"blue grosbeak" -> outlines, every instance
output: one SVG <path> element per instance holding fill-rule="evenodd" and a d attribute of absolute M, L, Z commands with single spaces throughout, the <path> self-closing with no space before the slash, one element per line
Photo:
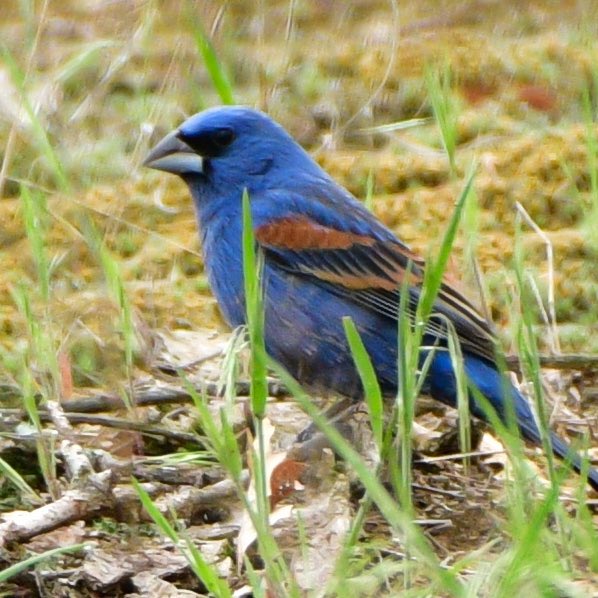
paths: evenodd
<path fill-rule="evenodd" d="M 410 282 L 407 309 L 414 314 L 422 283 L 424 262 L 314 162 L 283 128 L 262 113 L 245 107 L 219 107 L 194 115 L 161 141 L 149 154 L 144 165 L 181 176 L 191 191 L 198 219 L 205 265 L 209 281 L 225 318 L 232 328 L 245 323 L 244 291 L 242 261 L 242 195 L 246 188 L 250 197 L 256 242 L 264 253 L 265 337 L 267 352 L 303 384 L 358 399 L 363 391 L 344 333 L 342 316 L 351 316 L 371 357 L 383 394 L 393 396 L 397 391 L 397 323 L 401 287 L 408 271 Z M 424 390 L 436 399 L 455 406 L 457 395 L 455 377 L 447 345 L 446 318 L 452 322 L 461 344 L 465 371 L 469 383 L 477 387 L 504 422 L 507 417 L 506 401 L 510 401 L 522 436 L 539 445 L 540 432 L 526 400 L 500 373 L 495 362 L 495 336 L 489 323 L 462 294 L 445 281 L 439 293 L 427 329 L 423 346 L 436 346 Z M 582 463 L 563 441 L 552 435 L 552 449 L 557 456 L 569 459 L 578 472 Z M 473 414 L 487 420 L 485 413 L 471 395 L 470 407 Z M 589 483 L 598 491 L 598 471 L 590 470 Z"/>

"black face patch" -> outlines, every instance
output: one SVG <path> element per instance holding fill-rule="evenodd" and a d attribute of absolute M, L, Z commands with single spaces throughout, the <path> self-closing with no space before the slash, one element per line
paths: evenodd
<path fill-rule="evenodd" d="M 222 155 L 234 141 L 236 137 L 234 130 L 230 127 L 219 127 L 211 130 L 203 131 L 197 134 L 190 135 L 186 135 L 183 131 L 179 131 L 177 137 L 197 152 L 200 156 L 208 158 L 214 158 Z"/>

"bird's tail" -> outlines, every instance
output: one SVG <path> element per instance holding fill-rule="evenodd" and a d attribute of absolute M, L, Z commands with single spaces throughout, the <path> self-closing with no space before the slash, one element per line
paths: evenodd
<path fill-rule="evenodd" d="M 521 434 L 525 439 L 539 446 L 543 445 L 541 435 L 528 402 L 516 388 L 510 385 L 506 385 L 501 374 L 489 362 L 467 354 L 464 360 L 466 374 L 469 380 L 487 400 L 503 423 L 507 423 L 509 410 L 506 405 L 505 394 L 510 394 L 511 405 Z M 446 352 L 439 352 L 433 361 L 429 378 L 429 389 L 433 397 L 456 407 L 456 388 L 454 374 L 450 358 Z M 550 437 L 553 454 L 569 463 L 576 472 L 580 473 L 583 465 L 582 458 L 561 439 L 552 432 Z M 488 422 L 486 411 L 471 397 L 470 402 L 470 411 L 476 416 Z M 594 490 L 598 491 L 598 470 L 590 468 L 588 472 L 588 482 Z M 510 393 L 505 392 L 506 386 L 510 387 Z"/>
<path fill-rule="evenodd" d="M 582 457 L 574 451 L 561 439 L 553 433 L 551 433 L 550 437 L 553 453 L 566 462 L 570 462 L 572 467 L 577 473 L 581 473 L 582 469 Z M 588 482 L 593 489 L 598 492 L 598 470 L 589 467 L 588 474 Z"/>
<path fill-rule="evenodd" d="M 512 387 L 512 393 L 514 398 L 519 428 L 523 437 L 527 440 L 539 446 L 542 446 L 542 438 L 538 427 L 533 419 L 526 400 L 516 388 Z M 580 455 L 573 450 L 568 444 L 554 433 L 550 431 L 550 442 L 553 454 L 562 460 L 570 464 L 573 469 L 579 474 L 583 471 L 583 461 Z M 587 481 L 594 490 L 598 491 L 598 470 L 589 467 Z M 523 418 L 521 411 L 523 411 Z"/>

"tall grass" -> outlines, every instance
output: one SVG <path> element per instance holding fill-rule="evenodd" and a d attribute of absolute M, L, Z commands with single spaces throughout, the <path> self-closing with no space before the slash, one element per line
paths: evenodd
<path fill-rule="evenodd" d="M 183 553 L 192 571 L 203 584 L 210 595 L 220 598 L 230 598 L 233 594 L 232 590 L 226 580 L 220 579 L 217 572 L 205 559 L 198 548 L 185 534 L 184 530 L 176 530 L 155 505 L 148 494 L 137 481 L 133 479 L 133 485 L 139 496 L 142 504 L 146 511 L 154 521 L 159 528 Z"/>
<path fill-rule="evenodd" d="M 61 555 L 68 554 L 80 551 L 87 547 L 85 544 L 75 544 L 75 545 L 59 547 L 49 550 L 43 552 L 24 559 L 15 564 L 0 571 L 0 583 L 4 583 L 13 577 L 39 564 L 44 563 L 53 558 Z"/>
<path fill-rule="evenodd" d="M 388 462 L 390 478 L 395 481 L 395 488 L 400 499 L 402 512 L 410 518 L 415 518 L 411 495 L 412 481 L 411 477 L 412 457 L 411 439 L 416 400 L 424 383 L 429 365 L 437 348 L 428 348 L 428 358 L 422 359 L 424 354 L 422 344 L 428 319 L 432 314 L 434 301 L 442 283 L 444 272 L 464 209 L 473 184 L 474 170 L 473 168 L 457 203 L 437 258 L 429 261 L 415 317 L 411 316 L 407 300 L 410 296 L 409 273 L 405 278 L 402 290 L 398 316 L 399 387 L 395 415 L 390 417 L 390 424 L 385 434 L 383 428 L 383 400 L 373 366 L 353 322 L 345 317 L 344 323 L 349 345 L 364 388 L 364 396 L 369 412 L 373 435 L 383 460 Z M 468 451 L 470 447 L 468 399 L 460 349 L 453 330 L 449 337 L 449 350 L 454 363 L 458 382 L 460 413 L 463 424 L 463 450 Z M 348 546 L 354 545 L 368 506 L 360 510 L 348 541 Z M 400 440 L 399 461 L 395 458 L 396 444 L 387 441 L 395 436 L 395 430 Z M 403 570 L 405 588 L 410 588 L 409 567 Z M 460 593 L 458 584 L 452 588 L 456 596 Z M 416 542 L 421 543 L 424 538 L 416 535 Z M 410 554 L 410 546 L 406 542 L 405 548 Z M 447 321 L 447 326 L 451 331 L 452 325 Z M 372 496 L 368 493 L 368 501 Z M 346 554 L 341 558 L 346 560 Z"/>
<path fill-rule="evenodd" d="M 372 363 L 370 359 L 365 346 L 353 321 L 350 317 L 346 316 L 342 320 L 350 350 L 353 356 L 362 384 L 364 391 L 364 399 L 368 407 L 370 424 L 375 442 L 379 452 L 382 453 L 383 448 L 384 416 L 384 404 L 381 389 Z"/>
<path fill-rule="evenodd" d="M 118 310 L 120 332 L 124 347 L 124 357 L 128 391 L 132 393 L 134 359 L 137 346 L 137 340 L 133 308 L 127 294 L 124 282 L 119 264 L 106 246 L 102 237 L 90 219 L 84 221 L 85 235 L 88 244 L 100 266 L 110 295 Z M 126 393 L 123 396 L 125 403 L 131 405 Z"/>
<path fill-rule="evenodd" d="M 20 284 L 11 289 L 11 295 L 26 324 L 28 340 L 27 348 L 22 357 L 19 367 L 19 382 L 22 393 L 23 406 L 36 432 L 36 446 L 39 465 L 47 486 L 53 497 L 57 497 L 59 492 L 56 470 L 54 439 L 44 434 L 38 407 L 38 394 L 42 400 L 56 400 L 60 395 L 60 375 L 57 356 L 59 345 L 50 307 L 50 290 L 53 261 L 49 258 L 46 246 L 45 235 L 48 216 L 45 198 L 40 192 L 33 192 L 27 186 L 21 185 L 21 208 L 25 229 L 36 270 L 36 280 L 29 285 Z M 40 372 L 36 380 L 33 373 L 36 369 Z"/>
<path fill-rule="evenodd" d="M 458 137 L 458 103 L 452 88 L 452 78 L 449 66 L 447 64 L 441 69 L 428 68 L 425 79 L 427 86 L 429 98 L 437 125 L 440 130 L 442 143 L 448 159 L 451 175 L 456 176 L 456 152 Z"/>
<path fill-rule="evenodd" d="M 211 79 L 214 88 L 217 92 L 223 104 L 235 104 L 233 87 L 231 83 L 228 75 L 213 47 L 212 43 L 200 22 L 195 17 L 190 15 L 190 21 L 192 28 L 192 32 L 195 43 L 203 63 Z"/>
<path fill-rule="evenodd" d="M 590 179 L 590 209 L 587 221 L 589 237 L 594 246 L 598 246 L 598 233 L 596 233 L 596 227 L 598 223 L 598 142 L 597 121 L 592 104 L 589 86 L 583 88 L 582 95 L 582 105 L 584 120 L 586 131 L 585 139 L 586 143 L 587 165 L 588 174 Z M 598 81 L 598 74 L 595 74 L 595 80 Z M 594 87 L 598 87 L 598 84 L 595 83 Z M 598 71 L 598 67 L 595 67 L 595 71 Z"/>
<path fill-rule="evenodd" d="M 62 162 L 50 141 L 49 137 L 37 111 L 31 102 L 26 87 L 26 79 L 25 75 L 20 68 L 9 51 L 5 46 L 0 46 L 2 60 L 7 66 L 13 82 L 20 95 L 21 104 L 27 114 L 34 144 L 39 152 L 46 162 L 57 186 L 60 190 L 65 192 L 70 189 L 69 179 Z"/>
<path fill-rule="evenodd" d="M 429 591 L 447 593 L 452 596 L 465 596 L 463 589 L 453 570 L 442 565 L 434 553 L 422 530 L 388 492 L 375 474 L 351 445 L 329 421 L 324 417 L 298 384 L 277 362 L 271 362 L 271 368 L 289 389 L 295 399 L 314 422 L 325 434 L 335 450 L 355 472 L 363 485 L 367 494 L 376 505 L 388 523 L 410 549 L 411 553 L 415 556 L 426 574 L 430 579 Z"/>

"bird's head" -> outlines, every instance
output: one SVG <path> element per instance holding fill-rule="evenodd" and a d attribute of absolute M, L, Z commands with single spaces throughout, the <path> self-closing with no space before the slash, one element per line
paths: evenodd
<path fill-rule="evenodd" d="M 268 174 L 268 181 L 275 181 L 277 171 L 282 171 L 289 166 L 298 167 L 304 172 L 315 171 L 320 169 L 283 128 L 263 113 L 246 107 L 234 107 L 226 106 L 209 109 L 191 117 L 163 139 L 152 149 L 144 162 L 145 166 L 179 175 L 189 183 L 208 182 L 219 185 L 251 188 L 257 179 L 263 180 L 263 175 Z"/>

